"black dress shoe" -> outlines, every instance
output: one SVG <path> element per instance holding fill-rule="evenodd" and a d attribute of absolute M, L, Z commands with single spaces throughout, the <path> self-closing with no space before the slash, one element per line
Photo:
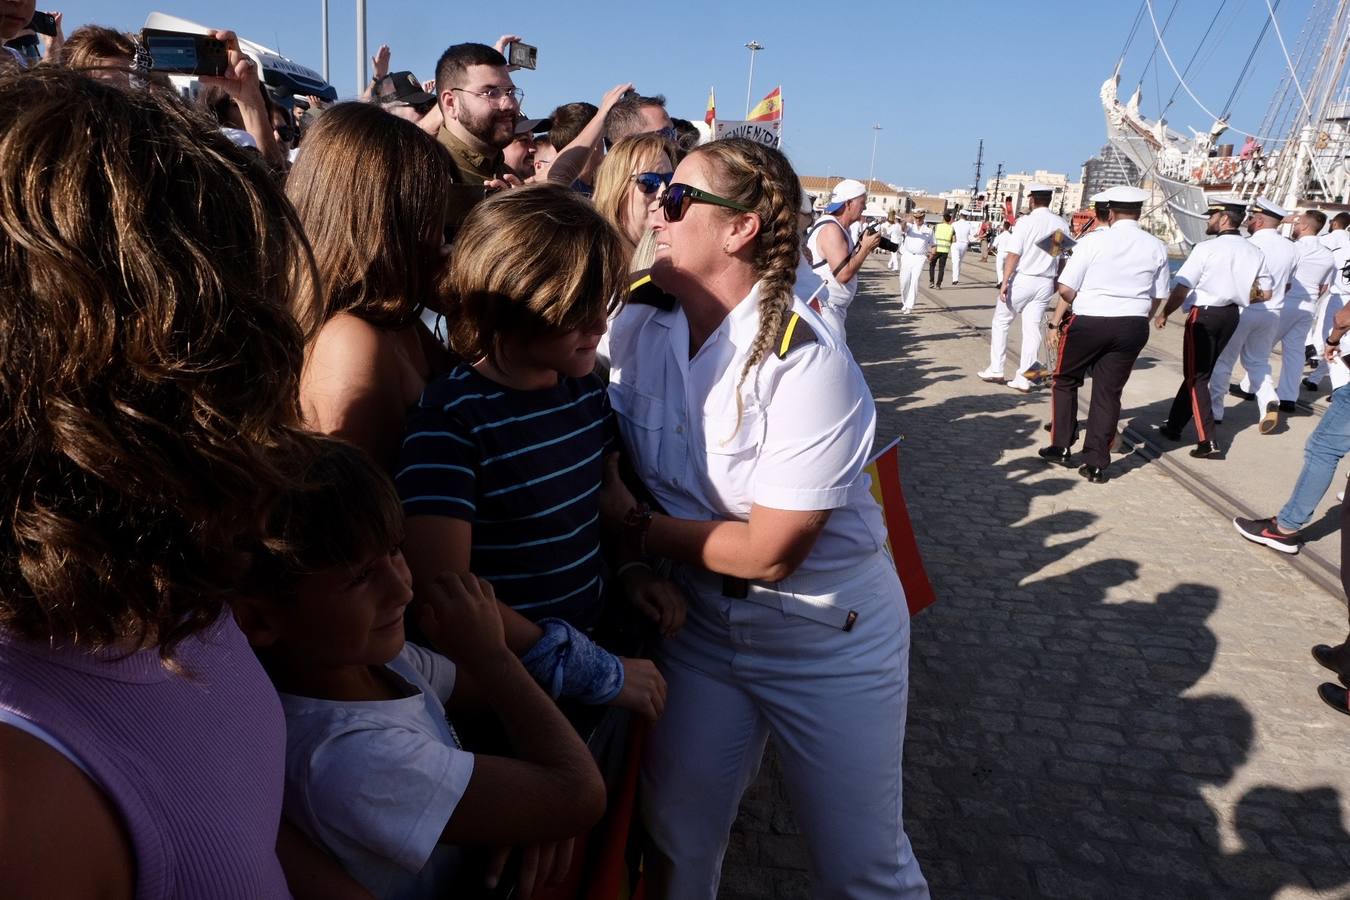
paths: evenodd
<path fill-rule="evenodd" d="M 1197 443 L 1196 447 L 1190 451 L 1190 456 L 1196 458 L 1213 458 L 1218 457 L 1221 453 L 1219 446 L 1215 441 L 1210 440 Z"/>
<path fill-rule="evenodd" d="M 1166 423 L 1157 426 L 1157 433 L 1171 442 L 1180 442 L 1181 438 L 1180 431 L 1172 428 Z"/>
<path fill-rule="evenodd" d="M 1238 384 L 1230 384 L 1228 391 L 1229 394 L 1247 401 L 1252 401 L 1256 399 L 1256 394 L 1242 390 Z"/>
<path fill-rule="evenodd" d="M 1282 413 L 1293 413 L 1297 412 L 1297 401 L 1279 401 L 1279 411 Z"/>
<path fill-rule="evenodd" d="M 1089 482 L 1094 483 L 1104 483 L 1108 480 L 1105 473 L 1104 469 L 1088 464 L 1084 464 L 1078 469 L 1078 473 Z"/>
<path fill-rule="evenodd" d="M 1312 655 L 1319 665 L 1336 673 L 1340 682 L 1344 685 L 1350 686 L 1350 675 L 1344 674 L 1337 664 L 1338 660 L 1336 654 L 1341 648 L 1323 644 L 1317 644 L 1312 649 Z"/>
<path fill-rule="evenodd" d="M 1301 381 L 1302 390 L 1308 391 L 1316 393 L 1320 390 L 1320 385 L 1306 378 Z"/>
<path fill-rule="evenodd" d="M 1038 454 L 1041 458 L 1050 463 L 1060 465 L 1066 467 L 1070 467 L 1071 450 L 1067 447 L 1057 447 L 1052 445 L 1039 450 Z"/>

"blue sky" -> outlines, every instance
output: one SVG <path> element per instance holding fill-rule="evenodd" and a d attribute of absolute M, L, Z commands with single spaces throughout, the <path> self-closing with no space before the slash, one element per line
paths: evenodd
<path fill-rule="evenodd" d="M 1140 6 L 1135 0 L 960 0 L 956 2 L 749 2 L 690 0 L 661 5 L 607 2 L 469 4 L 424 0 L 368 0 L 368 49 L 390 43 L 393 67 L 431 77 L 435 59 L 448 44 L 466 40 L 494 41 L 503 31 L 519 34 L 539 48 L 539 71 L 515 73 L 529 114 L 541 117 L 560 102 L 595 100 L 612 84 L 632 80 L 642 92 L 665 93 L 673 114 L 701 120 L 709 87 L 715 85 L 721 117 L 738 117 L 744 112 L 750 39 L 765 45 L 755 62 L 754 101 L 781 83 L 785 100 L 785 148 L 802 174 L 868 176 L 874 122 L 878 124 L 875 177 L 903 185 L 934 190 L 971 186 L 977 143 L 984 138 L 986 180 L 1001 160 L 1009 171 L 1044 169 L 1078 175 L 1080 165 L 1105 142 L 1098 88 L 1114 67 Z M 149 0 L 39 0 L 39 7 L 64 11 L 67 31 L 86 21 L 132 30 L 154 9 L 238 32 L 319 70 L 321 0 Z M 1187 82 L 1208 107 L 1223 106 L 1266 16 L 1265 0 L 1228 0 Z M 1234 107 L 1233 124 L 1256 132 L 1286 65 L 1273 33 L 1267 35 Z M 1155 41 L 1146 14 L 1122 70 L 1122 96 L 1143 76 L 1146 114 L 1154 117 L 1177 83 L 1161 57 L 1144 69 Z M 343 97 L 355 93 L 355 0 L 330 0 L 332 79 Z M 1178 68 L 1185 67 L 1221 0 L 1189 0 L 1178 7 L 1165 39 Z M 1283 0 L 1277 16 L 1292 54 L 1312 0 Z M 1181 92 L 1166 114 L 1173 127 L 1207 129 L 1210 120 Z M 1160 27 L 1174 0 L 1154 0 Z"/>

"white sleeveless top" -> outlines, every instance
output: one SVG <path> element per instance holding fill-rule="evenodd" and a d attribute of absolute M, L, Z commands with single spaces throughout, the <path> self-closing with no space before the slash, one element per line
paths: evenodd
<path fill-rule="evenodd" d="M 825 289 L 820 293 L 821 316 L 834 332 L 836 337 L 841 343 L 845 341 L 844 322 L 848 308 L 857 292 L 857 276 L 846 283 L 840 283 L 831 270 L 831 266 L 819 248 L 819 236 L 824 229 L 833 227 L 839 229 L 843 234 L 849 253 L 853 253 L 854 243 L 849 232 L 834 216 L 824 215 L 811 227 L 806 244 L 814 261 L 814 272 L 825 284 Z"/>

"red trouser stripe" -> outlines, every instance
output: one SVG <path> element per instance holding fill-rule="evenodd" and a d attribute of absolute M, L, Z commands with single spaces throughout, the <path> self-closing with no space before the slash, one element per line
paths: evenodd
<path fill-rule="evenodd" d="M 1201 308 L 1197 306 L 1192 309 L 1187 321 L 1185 330 L 1184 361 L 1184 372 L 1189 388 L 1192 405 L 1192 411 L 1198 438 L 1202 442 L 1209 439 L 1209 435 L 1205 433 L 1204 421 L 1201 414 L 1200 399 L 1197 394 L 1195 386 L 1197 371 L 1197 366 L 1195 354 L 1194 328 Z M 1207 395 L 1204 402 L 1210 402 Z"/>

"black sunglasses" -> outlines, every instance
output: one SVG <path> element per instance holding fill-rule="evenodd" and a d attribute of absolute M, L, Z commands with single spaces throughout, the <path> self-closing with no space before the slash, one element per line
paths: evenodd
<path fill-rule="evenodd" d="M 691 205 L 698 202 L 719 206 L 745 212 L 754 212 L 750 208 L 736 202 L 681 183 L 672 183 L 659 201 L 667 222 L 680 222 Z"/>
<path fill-rule="evenodd" d="M 638 174 L 631 176 L 642 193 L 649 195 L 656 193 L 664 184 L 669 186 L 673 173 L 642 172 Z"/>

